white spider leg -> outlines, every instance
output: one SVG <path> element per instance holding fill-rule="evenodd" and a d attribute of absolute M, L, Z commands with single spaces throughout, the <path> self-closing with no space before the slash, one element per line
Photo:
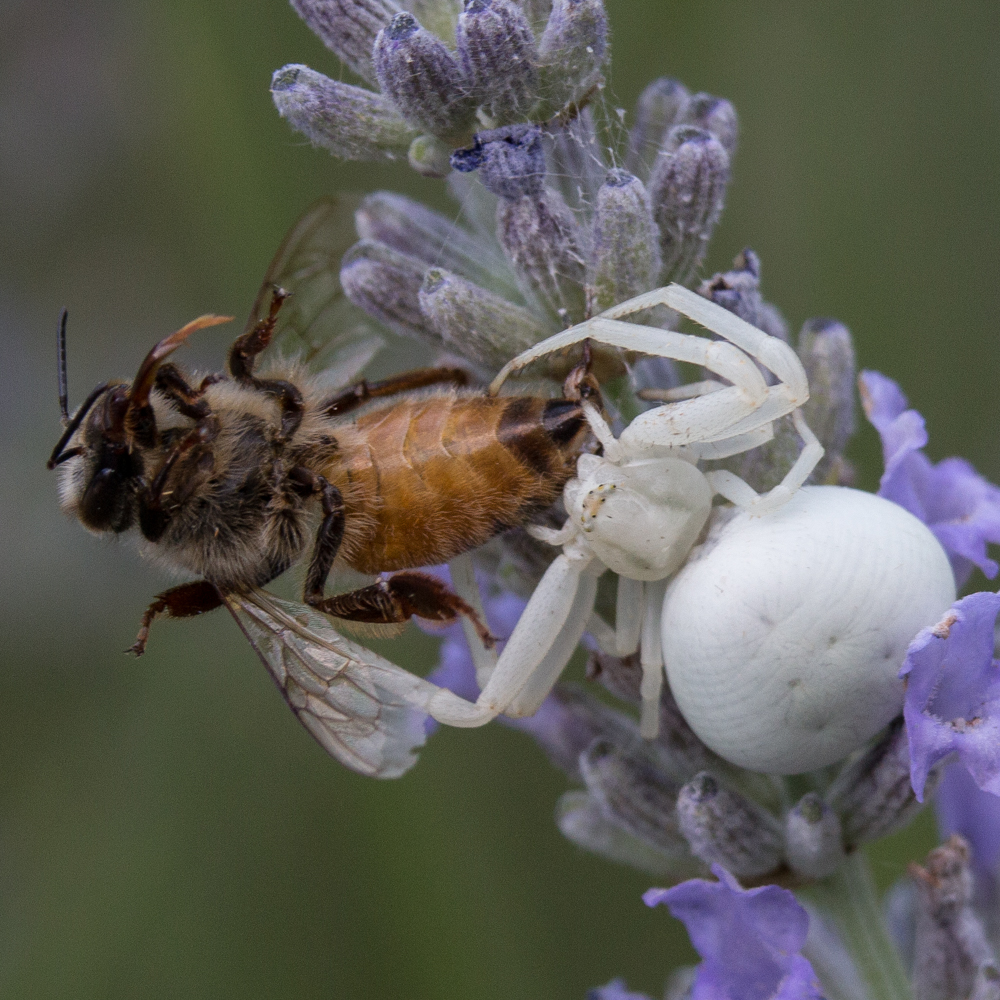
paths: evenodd
<path fill-rule="evenodd" d="M 469 604 L 479 617 L 480 621 L 485 625 L 486 618 L 479 587 L 476 579 L 473 561 L 468 554 L 462 554 L 450 561 L 448 565 L 454 592 Z M 473 624 L 466 615 L 461 615 L 460 620 L 465 638 L 470 651 L 475 669 L 477 683 L 480 688 L 484 687 L 497 663 L 497 652 L 484 646 L 481 637 Z"/>
<path fill-rule="evenodd" d="M 597 592 L 597 574 L 585 570 L 580 577 L 579 588 L 573 601 L 565 624 L 540 662 L 523 686 L 504 711 L 505 715 L 516 718 L 533 715 L 538 709 L 550 692 L 575 651 L 591 617 Z"/>
<path fill-rule="evenodd" d="M 727 387 L 724 383 L 710 379 L 697 382 L 690 383 L 667 389 L 649 388 L 640 390 L 636 395 L 643 400 L 657 402 L 675 402 L 701 395 L 705 395 Z"/>
<path fill-rule="evenodd" d="M 643 589 L 644 585 L 642 581 L 619 575 L 616 602 L 616 616 L 615 651 L 618 656 L 624 657 L 634 654 L 639 647 L 643 618 L 644 600 Z"/>
<path fill-rule="evenodd" d="M 583 539 L 565 545 L 564 550 L 548 568 L 534 591 L 501 655 L 490 679 L 477 700 L 477 706 L 494 716 L 504 711 L 516 697 L 557 641 L 573 610 L 580 587 L 582 573 L 596 560 Z M 584 626 L 592 608 L 581 615 Z"/>
<path fill-rule="evenodd" d="M 645 605 L 640 650 L 640 661 L 642 669 L 640 688 L 641 700 L 640 735 L 649 740 L 658 736 L 659 720 L 659 706 L 664 674 L 664 664 L 662 652 L 661 624 L 662 610 L 667 584 L 667 579 L 646 583 L 645 588 Z"/>
<path fill-rule="evenodd" d="M 616 651 L 616 634 L 614 629 L 606 622 L 602 616 L 595 611 L 591 613 L 586 629 L 593 639 L 602 653 L 613 656 L 618 655 Z"/>
<path fill-rule="evenodd" d="M 767 386 L 758 368 L 742 350 L 727 341 L 715 341 L 695 335 L 626 323 L 601 317 L 594 317 L 534 345 L 506 364 L 490 385 L 490 392 L 494 395 L 511 373 L 548 354 L 562 350 L 588 339 L 606 345 L 687 362 L 705 367 L 731 382 L 757 406 L 767 397 Z"/>
<path fill-rule="evenodd" d="M 714 442 L 696 442 L 684 447 L 683 452 L 693 460 L 712 460 L 725 458 L 761 446 L 774 438 L 773 424 L 768 423 L 752 431 L 730 437 L 726 437 Z"/>
<path fill-rule="evenodd" d="M 678 284 L 672 284 L 667 287 L 653 290 L 613 307 L 601 314 L 601 318 L 617 319 L 660 305 L 665 305 L 726 339 L 760 362 L 786 384 L 798 402 L 794 405 L 801 405 L 809 398 L 808 381 L 800 360 L 790 346 L 758 329 L 712 301 Z"/>
<path fill-rule="evenodd" d="M 792 467 L 780 483 L 764 494 L 758 494 L 741 478 L 725 470 L 715 470 L 704 474 L 714 492 L 752 514 L 759 516 L 779 508 L 790 499 L 803 484 L 824 454 L 824 449 L 804 420 L 799 409 L 792 414 L 795 428 L 805 445 Z"/>

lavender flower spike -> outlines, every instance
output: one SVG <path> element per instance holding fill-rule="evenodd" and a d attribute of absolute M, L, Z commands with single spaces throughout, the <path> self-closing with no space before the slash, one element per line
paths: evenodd
<path fill-rule="evenodd" d="M 993 658 L 995 621 L 1000 610 L 1000 595 L 983 591 L 957 601 L 939 624 L 922 630 L 912 642 L 899 675 L 907 679 L 904 711 L 910 750 L 911 783 L 918 799 L 922 802 L 926 778 L 933 765 L 954 751 L 981 789 L 1000 796 L 1000 663 Z"/>
<path fill-rule="evenodd" d="M 726 869 L 716 864 L 712 869 L 719 882 L 693 879 L 669 889 L 649 889 L 642 898 L 648 907 L 665 903 L 673 915 L 685 923 L 694 946 L 702 959 L 695 976 L 689 1000 L 821 1000 L 820 986 L 810 962 L 800 954 L 807 937 L 809 917 L 790 891 L 771 885 L 745 891 Z"/>
<path fill-rule="evenodd" d="M 1000 543 L 1000 490 L 980 476 L 970 464 L 959 458 L 948 458 L 934 465 L 922 451 L 928 439 L 923 418 L 917 411 L 908 408 L 908 401 L 895 382 L 878 372 L 863 371 L 858 379 L 866 415 L 882 437 L 885 467 L 878 494 L 904 507 L 927 524 L 948 553 L 959 588 L 966 581 L 975 564 L 992 580 L 1000 570 L 998 564 L 987 556 L 986 543 Z"/>

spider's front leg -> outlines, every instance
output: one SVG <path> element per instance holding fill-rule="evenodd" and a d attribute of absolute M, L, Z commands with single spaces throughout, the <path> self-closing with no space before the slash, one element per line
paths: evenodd
<path fill-rule="evenodd" d="M 476 711 L 463 710 L 460 716 L 455 716 L 451 705 L 431 703 L 427 711 L 441 722 L 462 727 L 482 725 L 502 713 L 515 718 L 533 714 L 551 690 L 579 642 L 592 613 L 597 589 L 597 577 L 605 570 L 572 526 L 568 525 L 558 532 L 546 532 L 545 541 L 563 545 L 563 551 L 551 564 L 539 582 L 475 704 Z"/>

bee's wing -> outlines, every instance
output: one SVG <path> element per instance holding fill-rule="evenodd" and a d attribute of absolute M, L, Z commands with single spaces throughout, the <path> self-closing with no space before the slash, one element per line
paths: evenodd
<path fill-rule="evenodd" d="M 279 357 L 294 357 L 314 371 L 333 369 L 337 373 L 334 380 L 342 384 L 354 378 L 383 344 L 376 325 L 344 296 L 339 277 L 342 256 L 357 240 L 354 215 L 360 198 L 347 195 L 321 198 L 309 207 L 290 229 L 270 264 L 247 321 L 246 332 L 267 315 L 274 287 L 279 285 L 292 294 L 279 312 L 271 345 L 261 357 L 262 367 Z"/>
<path fill-rule="evenodd" d="M 399 777 L 416 763 L 418 748 L 424 744 L 427 715 L 422 709 L 439 688 L 339 635 L 322 616 L 303 605 L 287 602 L 259 589 L 247 595 L 230 595 L 225 598 L 228 608 L 303 725 L 333 758 L 360 774 L 383 778 Z"/>

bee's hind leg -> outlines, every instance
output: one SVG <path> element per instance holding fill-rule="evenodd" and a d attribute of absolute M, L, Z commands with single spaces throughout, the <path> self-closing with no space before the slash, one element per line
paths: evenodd
<path fill-rule="evenodd" d="M 452 623 L 462 614 L 473 624 L 484 646 L 492 648 L 496 641 L 471 605 L 449 590 L 447 586 L 435 577 L 415 571 L 402 571 L 364 588 L 327 598 L 318 597 L 306 600 L 319 610 L 334 617 L 350 621 L 373 624 L 404 623 L 414 616 L 445 624 Z"/>
<path fill-rule="evenodd" d="M 139 656 L 144 653 L 153 620 L 159 615 L 165 613 L 172 618 L 182 618 L 195 616 L 216 609 L 222 605 L 222 597 L 218 589 L 212 584 L 206 581 L 196 581 L 172 588 L 158 595 L 144 613 L 136 641 L 127 651 Z"/>

